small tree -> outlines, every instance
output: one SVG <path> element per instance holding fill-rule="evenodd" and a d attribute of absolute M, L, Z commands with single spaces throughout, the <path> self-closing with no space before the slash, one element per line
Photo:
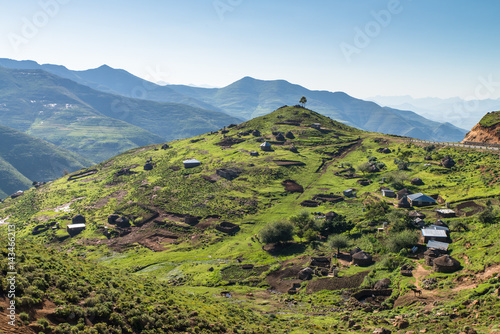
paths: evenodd
<path fill-rule="evenodd" d="M 290 221 L 295 225 L 295 228 L 297 236 L 301 239 L 305 236 L 307 231 L 311 229 L 314 229 L 314 221 L 311 217 L 311 215 L 305 210 L 301 212 L 296 216 L 294 216 L 290 217 Z"/>
<path fill-rule="evenodd" d="M 397 233 L 391 234 L 387 240 L 386 245 L 387 249 L 391 252 L 396 253 L 400 252 L 401 250 L 409 248 L 414 245 L 418 242 L 418 235 L 413 231 L 409 230 L 405 230 Z"/>
<path fill-rule="evenodd" d="M 267 224 L 259 233 L 261 241 L 266 244 L 273 243 L 280 243 L 292 240 L 294 235 L 294 227 L 292 223 L 285 221 L 279 221 Z"/>
<path fill-rule="evenodd" d="M 328 246 L 334 249 L 337 249 L 337 255 L 341 254 L 340 253 L 340 249 L 342 249 L 348 247 L 350 243 L 350 241 L 349 237 L 343 234 L 335 234 L 337 235 L 332 235 L 328 240 Z"/>
<path fill-rule="evenodd" d="M 305 96 L 302 96 L 299 102 L 304 108 L 305 106 L 305 105 L 307 102 L 307 100 Z"/>
<path fill-rule="evenodd" d="M 370 171 L 371 164 L 368 162 L 366 162 L 361 164 L 356 167 L 357 170 L 363 173 L 363 175 L 364 175 Z"/>
<path fill-rule="evenodd" d="M 325 219 L 319 226 L 319 231 L 322 236 L 328 236 L 332 234 L 339 234 L 351 230 L 354 226 L 354 224 L 346 219 L 346 217 L 342 215 L 338 215 L 328 220 Z"/>
<path fill-rule="evenodd" d="M 491 204 L 491 201 L 487 200 L 489 201 L 486 203 L 486 207 L 477 217 L 477 221 L 481 223 L 482 224 L 491 224 L 495 222 L 497 214 Z"/>
<path fill-rule="evenodd" d="M 391 231 L 394 232 L 400 232 L 406 229 L 413 229 L 412 220 L 406 212 L 398 210 L 393 210 L 387 215 L 387 219 L 391 226 L 392 226 Z"/>

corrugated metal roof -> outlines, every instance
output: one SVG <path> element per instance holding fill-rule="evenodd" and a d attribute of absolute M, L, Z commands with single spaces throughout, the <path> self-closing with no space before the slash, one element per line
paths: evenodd
<path fill-rule="evenodd" d="M 423 236 L 426 237 L 439 237 L 446 238 L 447 236 L 446 232 L 445 230 L 437 229 L 427 228 L 421 230 Z"/>
<path fill-rule="evenodd" d="M 415 193 L 417 194 L 412 194 L 407 196 L 409 200 L 413 201 L 426 202 L 430 202 L 435 203 L 436 201 L 431 197 L 422 193 Z"/>
<path fill-rule="evenodd" d="M 444 226 L 434 225 L 430 225 L 430 227 L 428 228 L 439 230 L 449 231 L 449 229 L 448 228 Z"/>
<path fill-rule="evenodd" d="M 201 162 L 199 160 L 195 159 L 189 159 L 182 162 L 185 164 L 192 164 L 196 163 L 201 164 Z"/>
<path fill-rule="evenodd" d="M 441 249 L 442 250 L 447 251 L 448 249 L 449 244 L 447 243 L 437 241 L 433 240 L 429 240 L 431 241 L 428 241 L 427 246 L 429 248 Z"/>
<path fill-rule="evenodd" d="M 86 224 L 82 223 L 80 224 L 71 224 L 67 225 L 67 228 L 72 229 L 85 228 L 86 226 Z"/>

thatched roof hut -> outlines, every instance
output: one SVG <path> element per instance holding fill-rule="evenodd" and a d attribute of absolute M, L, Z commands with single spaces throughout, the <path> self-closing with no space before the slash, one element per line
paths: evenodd
<path fill-rule="evenodd" d="M 441 161 L 441 165 L 446 168 L 450 168 L 454 166 L 455 165 L 455 161 L 449 156 L 445 156 Z"/>
<path fill-rule="evenodd" d="M 429 266 L 432 266 L 434 260 L 442 255 L 443 255 L 441 251 L 436 249 L 431 248 L 427 250 L 424 253 L 425 264 Z"/>
<path fill-rule="evenodd" d="M 412 194 L 413 193 L 408 190 L 409 189 L 404 188 L 400 190 L 396 193 L 397 195 L 397 199 L 399 200 L 408 195 Z"/>
<path fill-rule="evenodd" d="M 448 255 L 444 255 L 434 259 L 433 264 L 433 270 L 437 272 L 446 273 L 451 273 L 457 271 L 461 266 L 460 262 L 457 260 Z"/>
<path fill-rule="evenodd" d="M 353 263 L 354 264 L 361 266 L 368 266 L 372 264 L 372 256 L 369 254 L 363 251 L 361 251 L 352 255 Z"/>
<path fill-rule="evenodd" d="M 408 215 L 410 216 L 408 217 L 414 218 L 418 218 L 425 219 L 426 217 L 427 216 L 423 213 L 418 211 L 411 211 Z"/>
<path fill-rule="evenodd" d="M 272 147 L 270 143 L 266 141 L 260 145 L 261 150 L 266 151 L 271 151 L 272 149 Z"/>
<path fill-rule="evenodd" d="M 287 133 L 286 131 L 285 137 L 289 139 L 293 139 L 295 138 L 294 134 L 290 131 L 288 131 Z"/>
<path fill-rule="evenodd" d="M 382 290 L 387 289 L 389 288 L 391 284 L 391 280 L 387 278 L 385 278 L 380 280 L 375 284 L 374 289 L 378 290 Z"/>
<path fill-rule="evenodd" d="M 424 184 L 423 180 L 417 177 L 416 177 L 412 179 L 411 182 L 412 185 L 424 185 Z"/>
<path fill-rule="evenodd" d="M 358 247 L 353 248 L 350 252 L 350 255 L 353 255 L 357 253 L 362 251 L 362 249 Z"/>
<path fill-rule="evenodd" d="M 261 136 L 261 132 L 258 130 L 254 130 L 250 133 L 254 136 L 259 137 Z"/>
<path fill-rule="evenodd" d="M 410 204 L 406 195 L 400 199 L 397 204 L 397 207 L 400 208 L 410 208 L 411 205 Z"/>
<path fill-rule="evenodd" d="M 275 138 L 276 141 L 285 141 L 286 139 L 284 135 L 281 132 L 277 134 Z"/>

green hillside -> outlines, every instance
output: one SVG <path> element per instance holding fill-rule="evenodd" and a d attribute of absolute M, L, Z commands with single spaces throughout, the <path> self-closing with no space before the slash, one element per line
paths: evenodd
<path fill-rule="evenodd" d="M 498 111 L 496 112 L 490 112 L 485 115 L 480 121 L 479 124 L 480 124 L 484 127 L 491 127 L 499 123 L 500 123 L 500 112 Z"/>
<path fill-rule="evenodd" d="M 90 161 L 76 154 L 56 146 L 43 140 L 32 137 L 21 132 L 4 126 L 0 126 L 0 198 L 4 198 L 19 190 L 25 190 L 30 187 L 33 181 L 44 182 L 59 178 L 63 175 L 63 172 L 71 172 L 90 165 Z"/>
<path fill-rule="evenodd" d="M 160 103 L 124 97 L 101 92 L 40 70 L 21 70 L 0 68 L 0 102 L 1 124 L 27 133 L 79 154 L 94 162 L 99 162 L 131 148 L 197 135 L 233 123 L 238 123 L 239 119 L 221 113 L 174 103 Z"/>
<path fill-rule="evenodd" d="M 53 311 L 32 313 L 26 322 L 33 324 L 43 313 L 53 327 L 72 326 L 77 333 L 101 323 L 110 332 L 128 331 L 148 334 L 174 332 L 164 317 L 157 322 L 142 320 L 143 327 L 135 327 L 130 305 L 115 308 L 112 314 L 103 310 L 99 319 L 90 318 L 97 298 L 105 304 L 128 299 L 133 290 L 140 300 L 144 295 L 150 306 L 140 303 L 137 309 L 155 319 L 156 305 L 170 305 L 162 314 L 166 317 L 173 314 L 174 301 L 161 301 L 172 292 L 179 304 L 174 327 L 190 312 L 198 311 L 188 332 L 245 332 L 322 333 L 371 332 L 381 327 L 397 330 L 436 333 L 454 333 L 467 327 L 483 334 L 498 330 L 500 243 L 498 224 L 500 168 L 497 154 L 447 147 L 417 146 L 400 137 L 364 132 L 339 123 L 305 108 L 284 106 L 269 114 L 232 127 L 186 139 L 134 149 L 87 169 L 72 174 L 0 204 L 0 216 L 16 226 L 18 243 L 43 245 L 58 252 L 77 256 L 79 269 L 83 267 L 85 292 L 63 294 L 55 279 L 45 281 L 53 293 L 41 294 L 30 289 L 22 294 L 30 299 L 29 307 L 44 301 L 58 305 Z M 436 209 L 445 207 L 445 202 L 459 217 L 441 218 L 450 228 L 449 254 L 460 263 L 452 273 L 436 272 L 424 259 L 425 243 L 409 217 L 409 212 L 421 211 L 428 226 L 439 218 Z M 433 195 L 440 203 L 427 207 L 396 208 L 397 199 L 381 196 L 380 187 Z M 71 237 L 65 229 L 75 214 L 85 215 L 86 229 Z M 348 251 L 356 246 L 372 255 L 373 262 L 353 265 Z M 76 308 L 86 317 L 82 324 L 56 316 L 60 311 Z M 282 233 L 292 224 L 293 238 L 270 242 L 275 222 Z M 210 323 L 217 322 L 225 329 L 208 329 L 199 322 L 206 317 Z M 201 165 L 185 169 L 183 161 L 197 158 Z M 309 279 L 299 279 L 299 271 L 312 266 Z M 382 279 L 390 279 L 386 288 L 375 290 L 374 285 Z M 326 258 L 329 263 L 323 271 L 315 257 Z M 259 146 L 265 142 L 271 143 L 271 151 L 262 151 Z M 345 189 L 354 189 L 354 197 L 343 196 Z M 332 211 L 338 214 L 330 220 L 323 215 Z M 228 308 L 223 321 L 219 313 L 224 307 Z M 111 213 L 123 217 L 114 222 Z M 106 286 L 111 292 L 101 297 Z M 214 304 L 212 312 L 205 307 Z M 388 221 L 387 229 L 379 230 Z"/>

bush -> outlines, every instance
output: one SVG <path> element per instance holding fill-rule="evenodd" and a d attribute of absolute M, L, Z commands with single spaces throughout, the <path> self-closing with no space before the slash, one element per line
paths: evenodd
<path fill-rule="evenodd" d="M 319 226 L 319 233 L 323 236 L 328 236 L 332 234 L 340 234 L 350 230 L 355 226 L 352 222 L 346 220 L 346 217 L 342 215 L 338 215 L 330 220 L 324 220 Z"/>
<path fill-rule="evenodd" d="M 289 241 L 293 239 L 294 233 L 294 226 L 290 222 L 282 221 L 278 221 L 273 223 L 267 224 L 259 233 L 261 241 L 266 244 L 273 243 L 279 243 Z"/>
<path fill-rule="evenodd" d="M 38 319 L 37 323 L 43 328 L 46 329 L 48 328 L 50 324 L 48 320 L 44 318 L 40 318 L 42 319 Z"/>
<path fill-rule="evenodd" d="M 416 244 L 418 242 L 418 238 L 417 234 L 413 231 L 409 230 L 405 230 L 400 232 L 391 234 L 386 241 L 386 247 L 390 252 L 397 253 L 404 249 L 409 248 Z"/>

